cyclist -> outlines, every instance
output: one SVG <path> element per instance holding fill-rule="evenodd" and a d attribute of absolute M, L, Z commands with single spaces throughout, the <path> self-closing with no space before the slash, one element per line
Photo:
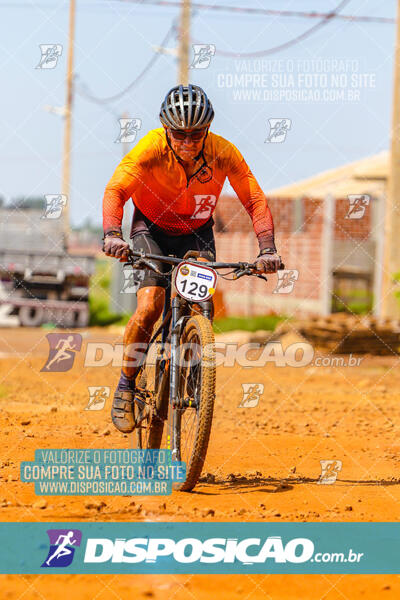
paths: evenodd
<path fill-rule="evenodd" d="M 256 259 L 258 273 L 275 272 L 281 264 L 275 247 L 273 221 L 265 196 L 241 154 L 235 146 L 224 138 L 208 131 L 214 116 L 213 107 L 204 90 L 197 85 L 176 86 L 168 92 L 162 104 L 159 117 L 163 127 L 149 131 L 121 161 L 105 189 L 103 203 L 104 253 L 125 261 L 130 246 L 123 238 L 121 228 L 124 204 L 131 197 L 133 201 L 134 213 L 130 235 L 133 249 L 160 255 L 174 255 L 182 258 L 188 250 L 197 250 L 202 260 L 215 260 L 215 245 L 212 227 L 214 223 L 212 215 L 224 183 L 227 177 L 249 215 L 259 244 L 260 252 Z M 167 283 L 166 278 L 147 269 L 137 292 L 137 308 L 125 329 L 123 364 L 111 411 L 112 420 L 117 429 L 126 434 L 134 429 L 133 407 L 136 377 L 139 366 L 130 364 L 135 344 L 148 344 L 155 323 L 162 313 Z M 153 261 L 162 272 L 169 266 Z"/>

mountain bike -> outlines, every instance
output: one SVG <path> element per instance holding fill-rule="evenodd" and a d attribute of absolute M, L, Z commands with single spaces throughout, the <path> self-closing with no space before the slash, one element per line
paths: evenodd
<path fill-rule="evenodd" d="M 132 434 L 132 445 L 141 449 L 157 449 L 161 447 L 165 422 L 167 426 L 165 446 L 171 450 L 172 461 L 184 461 L 186 465 L 186 480 L 172 486 L 179 491 L 191 491 L 198 481 L 205 461 L 211 429 L 215 396 L 216 369 L 215 358 L 215 341 L 212 325 L 213 311 L 212 296 L 215 290 L 218 276 L 227 279 L 236 280 L 244 276 L 256 276 L 267 281 L 265 274 L 255 273 L 255 263 L 240 262 L 228 263 L 198 260 L 200 252 L 188 251 L 183 258 L 158 255 L 130 250 L 129 257 L 123 268 L 143 269 L 148 268 L 169 278 L 169 285 L 166 290 L 163 314 L 155 325 L 147 348 L 142 354 L 136 381 L 136 389 L 134 409 L 135 428 Z M 166 274 L 160 271 L 153 260 L 170 265 L 171 269 Z M 217 269 L 232 269 L 224 273 L 218 273 Z M 175 295 L 170 294 L 173 286 Z"/>

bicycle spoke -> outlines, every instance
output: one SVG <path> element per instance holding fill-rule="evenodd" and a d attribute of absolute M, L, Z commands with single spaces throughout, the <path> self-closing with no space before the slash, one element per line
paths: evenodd
<path fill-rule="evenodd" d="M 174 460 L 183 460 L 186 464 L 186 479 L 184 483 L 174 485 L 175 489 L 186 491 L 191 491 L 197 482 L 204 464 L 211 428 L 215 390 L 215 364 L 207 357 L 207 363 L 202 363 L 204 349 L 212 347 L 214 338 L 210 322 L 207 318 L 201 315 L 195 315 L 188 320 L 182 333 L 180 344 L 185 347 L 184 357 L 185 361 L 179 370 L 178 381 L 178 398 L 183 409 L 178 408 L 172 409 L 173 415 L 172 421 L 175 456 Z"/>
<path fill-rule="evenodd" d="M 141 411 L 145 409 L 145 417 L 138 425 L 131 435 L 132 447 L 143 449 L 155 449 L 160 448 L 161 444 L 164 425 L 163 419 L 158 417 L 158 411 L 169 400 L 165 396 L 165 385 L 162 393 L 156 393 L 156 368 L 154 359 L 160 360 L 160 356 L 157 353 L 157 344 L 159 340 L 155 340 L 150 347 L 146 358 L 146 362 L 141 371 L 139 371 L 137 378 L 137 397 L 142 403 L 142 409 L 135 402 L 135 418 L 137 419 Z M 154 327 L 153 331 L 159 327 L 160 319 Z M 143 402 L 146 404 L 143 409 Z"/>
<path fill-rule="evenodd" d="M 182 384 L 181 391 L 181 398 L 182 400 L 187 398 L 197 400 L 196 408 L 186 408 L 180 415 L 180 424 L 181 442 L 179 451 L 180 459 L 187 463 L 190 461 L 197 429 L 199 405 L 198 389 L 200 385 L 201 369 L 200 371 L 201 349 L 199 336 L 193 336 L 190 341 L 194 344 L 184 353 L 185 365 L 181 371 L 181 379 Z"/>
<path fill-rule="evenodd" d="M 187 462 L 184 457 L 186 456 L 186 452 L 185 452 L 187 448 L 192 436 L 191 435 L 193 431 L 193 429 L 196 424 L 197 427 L 197 415 L 194 409 L 186 409 L 186 411 L 191 410 L 194 416 L 194 418 L 192 417 L 191 421 L 192 423 L 189 431 L 186 438 L 186 441 L 183 453 L 181 451 L 181 460 Z M 186 425 L 185 424 L 185 429 L 187 429 Z M 189 451 L 190 449 L 190 444 L 189 446 Z"/>

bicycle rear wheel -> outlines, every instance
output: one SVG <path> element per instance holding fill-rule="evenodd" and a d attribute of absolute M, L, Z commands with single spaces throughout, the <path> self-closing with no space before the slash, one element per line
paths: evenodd
<path fill-rule="evenodd" d="M 180 362 L 178 387 L 179 399 L 184 401 L 185 408 L 179 408 L 171 407 L 169 414 L 169 430 L 172 434 L 172 458 L 176 461 L 185 461 L 187 470 L 185 482 L 175 484 L 174 488 L 180 491 L 191 491 L 196 484 L 201 474 L 207 451 L 211 429 L 215 394 L 216 369 L 215 364 L 215 340 L 211 322 L 201 314 L 189 318 L 180 337 Z"/>
<path fill-rule="evenodd" d="M 169 360 L 165 361 L 162 357 L 160 348 L 161 338 L 161 333 L 154 342 L 154 347 L 149 352 L 146 361 L 138 375 L 137 380 L 137 397 L 143 400 L 146 404 L 144 408 L 146 414 L 138 427 L 136 427 L 132 434 L 132 439 L 133 447 L 141 449 L 159 449 L 161 445 L 164 427 L 164 422 L 167 418 L 169 391 Z M 139 416 L 140 410 L 135 402 L 135 419 Z M 156 331 L 162 321 L 161 316 L 152 330 Z"/>

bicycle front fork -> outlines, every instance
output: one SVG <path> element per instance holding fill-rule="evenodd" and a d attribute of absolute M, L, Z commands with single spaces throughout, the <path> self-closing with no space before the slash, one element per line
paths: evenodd
<path fill-rule="evenodd" d="M 184 403 L 185 400 L 179 396 L 179 369 L 181 357 L 180 356 L 180 339 L 183 328 L 190 315 L 183 314 L 185 305 L 186 307 L 188 302 L 178 295 L 172 299 L 171 305 L 172 309 L 171 324 L 170 369 L 170 389 L 169 400 L 171 408 L 174 409 L 174 420 L 177 416 L 175 410 L 185 408 Z M 173 427 L 172 436 L 172 449 L 176 459 L 179 452 L 180 440 L 175 437 L 180 435 L 180 428 Z M 213 313 L 212 299 L 201 303 L 201 311 L 203 316 L 211 320 Z"/>
<path fill-rule="evenodd" d="M 181 316 L 182 309 L 185 302 L 181 297 L 177 295 L 172 300 L 171 304 L 172 310 L 171 325 L 170 368 L 170 404 L 174 407 L 178 405 L 179 400 L 178 395 L 179 373 L 179 344 L 181 332 L 185 321 L 189 317 Z"/>

